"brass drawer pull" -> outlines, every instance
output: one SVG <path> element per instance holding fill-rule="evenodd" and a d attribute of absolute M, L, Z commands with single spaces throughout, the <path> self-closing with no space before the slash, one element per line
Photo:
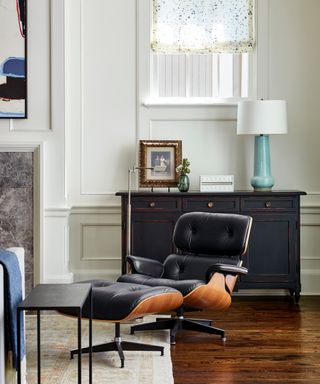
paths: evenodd
<path fill-rule="evenodd" d="M 265 207 L 267 208 L 271 208 L 272 204 L 270 201 L 268 201 L 265 203 Z"/>
<path fill-rule="evenodd" d="M 214 204 L 212 203 L 214 202 L 208 202 L 208 205 L 207 203 L 208 208 L 212 208 Z"/>
<path fill-rule="evenodd" d="M 150 202 L 149 205 L 150 208 L 154 208 L 156 204 L 154 203 L 156 202 Z"/>

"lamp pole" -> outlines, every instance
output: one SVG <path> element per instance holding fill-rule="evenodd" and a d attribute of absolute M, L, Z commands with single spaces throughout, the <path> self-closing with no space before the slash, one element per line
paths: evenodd
<path fill-rule="evenodd" d="M 127 256 L 131 254 L 131 209 L 132 211 L 131 204 L 131 180 L 132 174 L 133 174 L 138 170 L 152 170 L 155 168 L 153 167 L 139 167 L 133 166 L 132 168 L 128 169 L 128 188 L 127 209 L 127 229 L 126 238 L 127 242 L 126 247 L 127 245 L 127 250 L 126 254 Z"/>
<path fill-rule="evenodd" d="M 127 255 L 130 255 L 131 251 L 131 175 L 136 172 L 135 171 L 136 167 L 134 165 L 132 168 L 128 170 L 128 191 L 127 210 Z"/>

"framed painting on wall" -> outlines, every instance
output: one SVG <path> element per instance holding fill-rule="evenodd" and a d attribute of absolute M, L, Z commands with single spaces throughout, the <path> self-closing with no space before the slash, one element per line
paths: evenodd
<path fill-rule="evenodd" d="M 140 140 L 139 157 L 139 165 L 141 168 L 140 172 L 139 187 L 177 187 L 179 176 L 176 171 L 176 167 L 182 162 L 182 142 L 179 140 L 164 140 L 160 141 L 156 140 Z M 152 168 L 150 169 L 144 169 L 146 168 Z"/>
<path fill-rule="evenodd" d="M 27 36 L 26 17 L 27 0 L 0 0 L 0 118 L 27 118 L 27 89 L 26 40 Z"/>

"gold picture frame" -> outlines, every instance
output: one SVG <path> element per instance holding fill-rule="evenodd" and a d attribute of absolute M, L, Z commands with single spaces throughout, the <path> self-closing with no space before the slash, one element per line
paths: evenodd
<path fill-rule="evenodd" d="M 176 171 L 176 167 L 182 163 L 182 140 L 140 140 L 139 147 L 139 165 L 140 169 L 139 186 L 142 187 L 167 187 L 165 188 L 173 187 L 177 187 L 179 176 Z M 145 169 L 147 168 L 153 168 L 151 169 Z"/>

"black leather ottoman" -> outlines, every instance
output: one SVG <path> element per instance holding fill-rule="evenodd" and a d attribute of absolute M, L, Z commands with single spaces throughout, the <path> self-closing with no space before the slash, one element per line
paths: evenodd
<path fill-rule="evenodd" d="M 121 367 L 124 367 L 124 357 L 123 350 L 150 351 L 160 351 L 163 356 L 163 347 L 126 341 L 122 341 L 120 333 L 120 323 L 124 321 L 132 320 L 145 315 L 173 310 L 182 305 L 183 298 L 180 292 L 172 288 L 163 286 L 153 287 L 137 284 L 117 282 L 111 282 L 103 280 L 96 280 L 92 281 L 84 281 L 79 283 L 92 283 L 93 319 L 103 320 L 115 323 L 115 337 L 113 341 L 92 347 L 92 352 L 118 351 L 121 361 Z M 87 299 L 82 311 L 83 317 L 89 317 L 89 302 Z M 74 316 L 77 314 L 71 309 L 59 311 L 68 315 Z M 90 348 L 83 348 L 81 353 L 88 353 Z M 74 349 L 71 353 L 71 357 L 79 351 Z"/>

